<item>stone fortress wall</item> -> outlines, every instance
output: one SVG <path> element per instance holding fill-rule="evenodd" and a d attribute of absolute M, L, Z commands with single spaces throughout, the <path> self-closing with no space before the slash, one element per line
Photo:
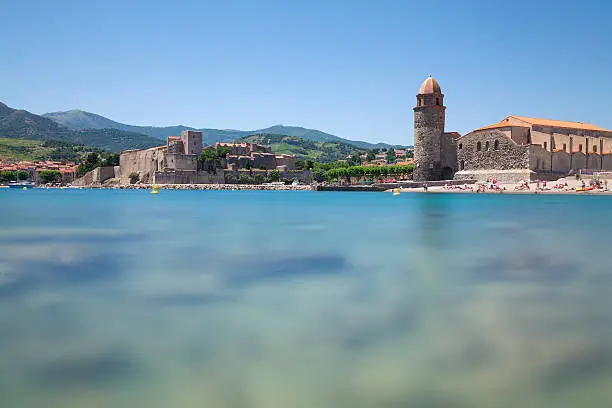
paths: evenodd
<path fill-rule="evenodd" d="M 120 184 L 130 184 L 130 176 L 133 172 L 139 174 L 140 181 L 144 183 L 154 183 L 154 172 L 163 170 L 165 166 L 166 145 L 143 150 L 130 150 L 122 151 L 120 155 Z"/>

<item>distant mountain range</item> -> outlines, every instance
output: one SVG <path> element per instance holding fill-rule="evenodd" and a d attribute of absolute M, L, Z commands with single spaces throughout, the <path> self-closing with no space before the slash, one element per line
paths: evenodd
<path fill-rule="evenodd" d="M 224 130 L 203 128 L 199 129 L 181 125 L 164 127 L 138 126 L 120 123 L 96 114 L 79 110 L 69 110 L 71 111 L 46 113 L 44 117 L 51 119 L 57 123 L 73 130 L 86 129 L 118 129 L 123 131 L 139 133 L 163 140 L 168 136 L 180 134 L 184 130 L 201 130 L 203 134 L 203 144 L 211 145 L 218 141 L 227 142 L 257 134 L 272 134 L 292 136 L 298 137 L 315 142 L 338 142 L 347 143 L 363 149 L 381 148 L 393 146 L 385 143 L 373 143 L 349 140 L 317 130 L 300 127 L 277 125 L 262 129 L 244 131 L 240 130 Z"/>
<path fill-rule="evenodd" d="M 61 125 L 52 120 L 42 116 L 36 115 L 24 110 L 13 109 L 0 102 L 0 138 L 39 140 L 55 140 L 67 142 L 74 144 L 94 147 L 112 152 L 117 152 L 127 149 L 142 149 L 160 145 L 160 140 L 143 134 L 111 128 L 105 128 L 74 130 Z"/>
<path fill-rule="evenodd" d="M 166 127 L 136 126 L 119 123 L 99 115 L 78 110 L 49 113 L 42 115 L 33 114 L 25 110 L 14 109 L 0 102 L 0 138 L 35 140 L 53 140 L 115 152 L 128 149 L 143 149 L 163 144 L 167 136 L 178 135 L 184 130 L 202 130 L 204 145 L 211 145 L 218 141 L 228 142 L 256 135 L 278 135 L 304 139 L 304 140 L 318 144 L 306 147 L 311 152 L 304 152 L 303 157 L 316 155 L 315 150 L 322 150 L 324 156 L 329 158 L 342 155 L 353 148 L 365 149 L 380 148 L 389 148 L 390 144 L 382 143 L 373 144 L 366 142 L 349 140 L 317 130 L 300 127 L 278 125 L 263 129 L 245 131 L 237 130 L 199 129 L 180 125 Z M 288 144 L 283 142 L 283 147 L 287 148 Z"/>
<path fill-rule="evenodd" d="M 325 163 L 343 159 L 355 153 L 365 151 L 365 149 L 361 149 L 352 144 L 339 141 L 323 142 L 317 142 L 299 137 L 295 136 L 287 136 L 283 134 L 272 134 L 261 133 L 236 140 L 240 142 L 244 141 L 251 143 L 270 146 L 273 153 L 282 154 L 291 154 L 296 156 L 301 159 L 309 159 Z"/>

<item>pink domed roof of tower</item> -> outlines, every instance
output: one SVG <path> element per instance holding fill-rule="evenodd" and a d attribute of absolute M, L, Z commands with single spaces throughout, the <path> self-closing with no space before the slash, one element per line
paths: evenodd
<path fill-rule="evenodd" d="M 422 84 L 419 90 L 419 94 L 441 94 L 441 90 L 440 86 L 437 81 L 433 78 L 432 79 L 431 74 Z"/>

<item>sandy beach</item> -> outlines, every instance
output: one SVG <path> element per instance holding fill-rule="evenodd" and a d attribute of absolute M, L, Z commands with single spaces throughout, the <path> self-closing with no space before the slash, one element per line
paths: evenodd
<path fill-rule="evenodd" d="M 483 194 L 560 194 L 583 195 L 611 195 L 612 182 L 608 187 L 603 180 L 600 188 L 593 188 L 592 190 L 576 191 L 583 186 L 582 180 L 578 180 L 574 177 L 567 177 L 551 182 L 541 182 L 535 181 L 516 183 L 479 183 L 454 186 L 434 186 L 428 187 L 426 191 L 422 188 L 401 188 L 400 193 L 422 192 L 441 193 L 460 193 Z M 586 188 L 590 186 L 590 180 L 584 180 Z M 388 192 L 394 192 L 391 188 Z"/>

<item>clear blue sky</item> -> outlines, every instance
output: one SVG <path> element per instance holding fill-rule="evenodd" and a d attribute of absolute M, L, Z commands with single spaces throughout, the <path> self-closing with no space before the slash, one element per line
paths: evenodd
<path fill-rule="evenodd" d="M 434 1 L 384 0 L 234 1 L 24 0 L 0 1 L 0 102 L 36 113 L 81 108 L 129 124 L 162 126 L 176 124 L 215 128 L 253 129 L 282 124 L 314 128 L 351 139 L 412 144 L 413 108 L 419 85 L 430 73 L 439 81 L 446 96 L 447 130 L 466 131 L 497 121 L 510 114 L 589 122 L 612 129 L 612 4 L 601 1 Z"/>

